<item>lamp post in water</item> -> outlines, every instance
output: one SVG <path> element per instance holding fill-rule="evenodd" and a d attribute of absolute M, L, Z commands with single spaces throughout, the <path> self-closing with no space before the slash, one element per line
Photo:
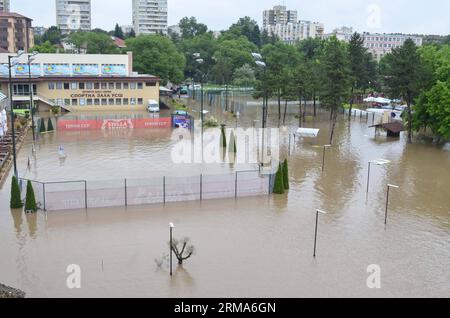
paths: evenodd
<path fill-rule="evenodd" d="M 38 53 L 39 52 L 32 52 L 34 53 L 28 55 L 28 77 L 29 83 L 30 103 L 30 112 L 32 124 L 32 134 L 34 143 L 36 141 L 35 132 L 34 111 L 34 93 L 33 86 L 31 78 L 31 63 L 34 61 L 35 57 Z"/>
<path fill-rule="evenodd" d="M 322 172 L 324 172 L 325 162 L 325 158 L 326 150 L 327 148 L 331 148 L 333 146 L 331 145 L 324 145 L 323 148 L 323 159 L 322 168 Z"/>
<path fill-rule="evenodd" d="M 12 61 L 12 59 L 16 59 L 20 57 L 24 54 L 24 51 L 20 51 L 15 55 L 8 55 L 9 82 L 9 92 L 10 106 L 11 128 L 12 138 L 13 158 L 14 174 L 17 178 L 18 176 L 17 163 L 16 153 L 16 149 L 15 126 L 15 122 L 14 124 L 15 118 L 13 100 L 13 95 L 12 72 L 12 67 L 13 67 L 18 64 L 17 59 L 16 61 Z"/>
<path fill-rule="evenodd" d="M 256 65 L 262 68 L 264 73 L 264 77 L 263 82 L 264 80 L 263 100 L 262 121 L 262 152 L 261 165 L 263 168 L 264 164 L 264 152 L 265 144 L 264 146 L 265 140 L 265 132 L 268 107 L 268 96 L 266 84 L 266 73 L 267 65 L 263 60 L 263 58 L 261 54 L 257 53 L 253 53 L 251 54 L 255 61 Z"/>
<path fill-rule="evenodd" d="M 391 188 L 395 189 L 399 189 L 399 186 L 394 185 L 390 184 L 388 184 L 387 187 L 386 205 L 385 214 L 385 226 L 387 223 L 388 212 L 389 202 L 389 198 L 390 190 Z"/>
<path fill-rule="evenodd" d="M 370 173 L 371 171 L 371 165 L 374 164 L 379 166 L 383 166 L 390 163 L 390 161 L 385 159 L 379 159 L 377 160 L 369 161 L 368 166 L 368 170 L 367 187 L 367 193 L 369 193 Z"/>
<path fill-rule="evenodd" d="M 173 276 L 173 266 L 172 262 L 173 248 L 173 232 L 174 224 L 172 223 L 169 224 L 170 230 L 170 262 L 170 276 Z"/>
<path fill-rule="evenodd" d="M 316 255 L 317 240 L 318 230 L 318 226 L 319 214 L 323 214 L 325 215 L 328 213 L 324 211 L 318 209 L 317 211 L 316 209 L 316 218 L 315 233 L 314 248 L 314 252 L 313 256 L 315 259 Z"/>

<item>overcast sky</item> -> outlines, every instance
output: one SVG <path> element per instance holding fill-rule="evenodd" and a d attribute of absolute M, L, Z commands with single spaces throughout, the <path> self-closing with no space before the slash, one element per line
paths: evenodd
<path fill-rule="evenodd" d="M 450 0 L 442 0 L 413 1 L 407 0 L 281 0 L 168 0 L 169 14 L 169 25 L 176 24 L 183 16 L 194 16 L 201 22 L 207 24 L 211 30 L 222 30 L 227 28 L 239 18 L 247 15 L 253 18 L 261 24 L 263 10 L 268 9 L 277 4 L 285 4 L 291 9 L 298 10 L 300 19 L 323 22 L 327 33 L 342 25 L 354 27 L 356 31 L 413 33 L 426 34 L 450 34 Z M 116 22 L 120 24 L 131 24 L 132 0 L 92 0 L 92 18 L 93 28 L 98 27 L 108 30 L 112 30 Z M 32 18 L 34 26 L 49 26 L 55 24 L 55 0 L 11 0 L 11 10 Z"/>

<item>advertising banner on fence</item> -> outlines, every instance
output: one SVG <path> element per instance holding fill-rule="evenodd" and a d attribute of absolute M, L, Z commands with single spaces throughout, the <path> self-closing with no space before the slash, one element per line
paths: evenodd
<path fill-rule="evenodd" d="M 54 75 L 69 76 L 71 75 L 70 68 L 69 64 L 44 64 L 44 75 Z"/>
<path fill-rule="evenodd" d="M 101 130 L 124 129 L 137 129 L 160 128 L 171 128 L 171 117 L 164 117 L 160 118 L 150 118 L 128 119 L 112 119 L 90 120 L 66 120 L 62 119 L 58 120 L 58 130 L 65 131 Z"/>
<path fill-rule="evenodd" d="M 74 75 L 83 75 L 98 76 L 99 74 L 99 69 L 98 64 L 73 64 L 72 67 L 72 71 Z"/>

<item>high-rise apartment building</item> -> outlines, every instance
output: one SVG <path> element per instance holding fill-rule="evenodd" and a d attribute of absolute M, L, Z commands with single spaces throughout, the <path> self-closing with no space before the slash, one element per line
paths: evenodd
<path fill-rule="evenodd" d="M 85 31 L 91 31 L 91 0 L 56 0 L 56 16 L 57 24 L 63 34 L 67 34 L 71 32 L 80 30 Z"/>
<path fill-rule="evenodd" d="M 324 32 L 324 25 L 321 23 L 308 21 L 298 20 L 298 12 L 295 10 L 287 10 L 287 6 L 276 6 L 271 10 L 266 10 L 263 14 L 263 30 L 267 31 L 269 35 L 275 35 L 282 41 L 286 43 L 293 44 L 304 39 L 312 37 L 322 37 Z"/>
<path fill-rule="evenodd" d="M 287 10 L 287 6 L 274 6 L 273 9 L 269 10 L 265 10 L 263 13 L 263 26 L 264 28 L 269 25 L 283 24 L 292 23 L 296 23 L 298 19 L 298 12 L 295 10 Z"/>
<path fill-rule="evenodd" d="M 10 10 L 10 0 L 0 0 L 0 12 L 9 12 Z"/>
<path fill-rule="evenodd" d="M 168 26 L 168 13 L 167 0 L 133 0 L 133 22 L 134 30 L 137 35 L 142 34 L 154 34 L 161 33 L 166 34 Z"/>
<path fill-rule="evenodd" d="M 10 52 L 16 52 L 21 50 L 26 52 L 30 52 L 30 48 L 34 46 L 34 38 L 32 26 L 32 19 L 26 17 L 16 13 L 10 12 L 0 12 L 0 50 Z"/>

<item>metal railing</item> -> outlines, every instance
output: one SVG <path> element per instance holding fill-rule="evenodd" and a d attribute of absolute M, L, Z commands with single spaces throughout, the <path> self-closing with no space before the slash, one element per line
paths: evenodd
<path fill-rule="evenodd" d="M 262 175 L 259 170 L 248 170 L 225 174 L 202 174 L 194 176 L 178 177 L 171 177 L 165 176 L 156 178 L 95 181 L 80 180 L 76 181 L 43 182 L 21 178 L 19 180 L 22 195 L 24 199 L 27 181 L 31 181 L 35 192 L 35 196 L 39 209 L 46 211 L 70 210 L 111 207 L 131 206 L 155 204 L 164 204 L 172 202 L 199 201 L 215 199 L 247 197 L 265 195 L 271 195 L 275 179 L 272 174 Z"/>

